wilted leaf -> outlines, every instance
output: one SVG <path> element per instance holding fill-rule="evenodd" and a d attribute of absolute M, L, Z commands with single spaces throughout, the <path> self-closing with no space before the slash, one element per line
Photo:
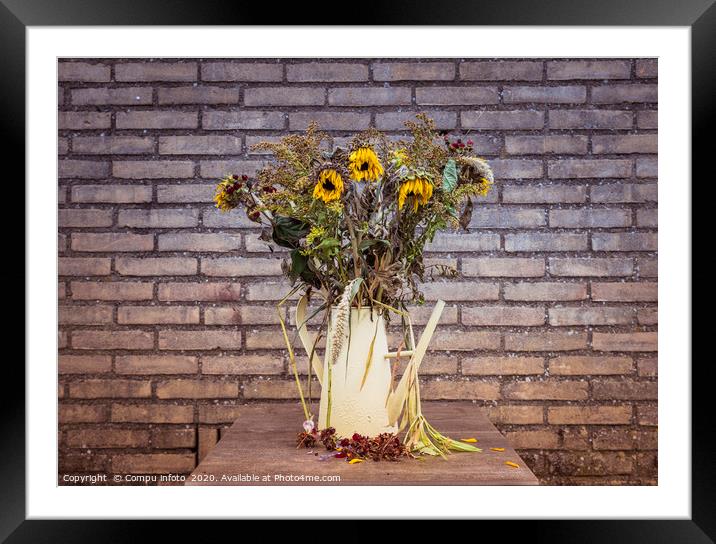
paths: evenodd
<path fill-rule="evenodd" d="M 291 267 L 289 273 L 291 279 L 294 280 L 297 278 L 306 270 L 308 261 L 308 257 L 304 255 L 297 249 L 293 249 L 290 253 L 291 263 Z"/>
<path fill-rule="evenodd" d="M 309 232 L 309 226 L 303 222 L 293 218 L 281 216 L 277 216 L 274 220 L 272 238 L 274 242 L 281 246 L 293 249 L 298 247 L 298 241 Z"/>
<path fill-rule="evenodd" d="M 463 230 L 467 230 L 467 228 L 470 223 L 472 217 L 473 209 L 474 205 L 472 199 L 468 197 L 464 207 L 460 215 L 459 223 Z"/>

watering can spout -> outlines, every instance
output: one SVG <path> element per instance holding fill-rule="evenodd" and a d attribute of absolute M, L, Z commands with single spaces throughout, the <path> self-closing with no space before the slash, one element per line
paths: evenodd
<path fill-rule="evenodd" d="M 389 424 L 394 425 L 400 416 L 407 397 L 408 389 L 410 383 L 412 379 L 417 379 L 417 373 L 428 346 L 445 306 L 445 302 L 439 299 L 435 305 L 428 322 L 417 344 L 413 341 L 413 349 L 408 351 L 400 352 L 392 352 L 385 355 L 386 358 L 390 358 L 397 357 L 398 353 L 401 355 L 411 356 L 409 362 L 398 384 L 393 392 L 389 393 L 386 404 L 388 411 Z"/>

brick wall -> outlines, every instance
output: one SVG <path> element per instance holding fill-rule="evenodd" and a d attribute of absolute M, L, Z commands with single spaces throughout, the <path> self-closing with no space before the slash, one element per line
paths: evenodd
<path fill-rule="evenodd" d="M 250 144 L 302 129 L 314 118 L 340 142 L 353 131 L 372 126 L 396 135 L 415 111 L 428 111 L 440 127 L 472 136 L 479 154 L 491 160 L 497 177 L 496 189 L 476 209 L 469 234 L 442 234 L 431 249 L 432 257 L 446 260 L 461 270 L 461 277 L 425 285 L 427 299 L 449 302 L 425 366 L 425 399 L 476 399 L 544 483 L 656 484 L 657 410 L 657 65 L 650 59 L 574 60 L 469 60 L 196 60 L 67 59 L 59 62 L 59 431 L 61 472 L 186 473 L 209 450 L 236 415 L 235 405 L 264 400 L 294 402 L 295 393 L 273 307 L 288 285 L 280 276 L 280 256 L 269 252 L 241 212 L 222 216 L 210 203 L 216 178 L 234 172 L 252 173 L 267 157 L 250 153 Z"/>

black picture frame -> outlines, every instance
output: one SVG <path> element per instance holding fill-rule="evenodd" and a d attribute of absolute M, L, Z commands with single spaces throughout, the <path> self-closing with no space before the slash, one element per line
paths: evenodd
<path fill-rule="evenodd" d="M 711 128 L 716 66 L 716 0 L 561 0 L 545 2 L 510 0 L 455 3 L 447 10 L 442 2 L 399 2 L 361 3 L 360 10 L 368 14 L 365 24 L 518 25 L 653 26 L 687 26 L 691 28 L 692 116 L 692 173 L 708 171 L 705 163 L 713 153 L 708 132 Z M 25 138 L 25 32 L 27 26 L 136 25 L 249 25 L 267 21 L 274 25 L 300 22 L 305 5 L 281 6 L 261 2 L 249 7 L 242 2 L 222 3 L 214 1 L 165 0 L 137 3 L 120 0 L 0 0 L 0 93 L 4 111 L 1 119 L 7 170 L 11 157 L 18 168 L 13 179 L 24 179 Z M 713 542 L 716 534 L 714 447 L 710 432 L 710 392 L 715 374 L 709 357 L 692 367 L 692 516 L 691 520 L 577 521 L 541 521 L 536 528 L 534 522 L 511 522 L 509 535 L 524 531 L 531 541 L 570 542 Z M 146 535 L 146 521 L 26 521 L 25 449 L 25 373 L 18 360 L 6 354 L 4 382 L 1 398 L 0 481 L 0 542 L 123 542 Z M 24 280 L 24 238 L 17 235 L 3 241 L 16 262 L 10 271 L 2 267 L 3 285 L 15 285 L 5 297 L 13 307 L 14 327 L 21 327 L 24 320 L 17 317 L 24 305 L 19 285 L 32 289 Z M 16 183 L 3 194 L 12 201 L 5 208 L 19 210 L 20 216 L 3 213 L 4 233 L 14 232 L 24 223 L 22 183 Z M 201 533 L 182 524 L 164 524 L 162 539 L 183 538 L 206 538 L 205 529 Z M 355 21 L 355 16 L 341 17 L 341 6 L 333 4 L 323 12 L 314 4 L 310 10 L 315 19 L 308 24 L 324 24 L 321 13 L 330 14 L 333 21 Z M 5 346 L 18 345 L 18 335 L 11 336 L 7 328 Z M 707 224 L 694 215 L 696 229 Z M 688 365 L 690 361 L 666 361 L 670 364 Z M 701 178 L 707 184 L 714 172 Z M 685 179 L 669 182 L 685 183 Z"/>

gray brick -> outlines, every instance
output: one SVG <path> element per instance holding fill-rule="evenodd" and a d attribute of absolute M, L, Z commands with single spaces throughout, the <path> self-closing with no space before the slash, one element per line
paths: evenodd
<path fill-rule="evenodd" d="M 288 82 L 335 82 L 368 81 L 368 66 L 363 64 L 345 63 L 336 63 L 313 62 L 309 63 L 290 64 L 286 66 Z"/>
<path fill-rule="evenodd" d="M 158 88 L 158 100 L 159 104 L 237 104 L 239 101 L 239 89 L 209 86 L 186 86 L 182 87 Z"/>
<path fill-rule="evenodd" d="M 240 154 L 242 150 L 242 141 L 240 137 L 219 135 L 211 135 L 209 136 L 165 136 L 159 138 L 159 153 L 169 155 L 213 155 Z"/>
<path fill-rule="evenodd" d="M 582 283 L 537 282 L 519 282 L 515 283 L 506 283 L 504 287 L 504 300 L 536 301 L 542 301 L 551 302 L 557 300 L 565 301 L 578 300 L 585 300 L 587 296 L 586 284 Z"/>
<path fill-rule="evenodd" d="M 633 263 L 632 259 L 617 258 L 563 258 L 549 258 L 550 275 L 554 276 L 569 277 L 590 277 L 631 276 L 633 272 Z"/>
<path fill-rule="evenodd" d="M 72 141 L 73 152 L 79 154 L 144 154 L 153 153 L 154 149 L 154 142 L 153 138 L 147 137 L 125 136 L 110 136 L 103 135 L 99 136 L 92 136 L 74 137 Z"/>
<path fill-rule="evenodd" d="M 638 59 L 636 62 L 636 73 L 637 77 L 642 78 L 654 78 L 658 76 L 658 59 L 654 58 L 652 59 Z"/>
<path fill-rule="evenodd" d="M 109 176 L 109 163 L 104 161 L 90 161 L 63 159 L 58 162 L 58 174 L 59 178 L 75 178 L 90 179 L 103 178 Z"/>
<path fill-rule="evenodd" d="M 370 113 L 346 112 L 295 112 L 289 114 L 289 127 L 291 131 L 301 130 L 305 130 L 312 121 L 318 123 L 319 127 L 324 130 L 354 131 L 367 129 L 370 123 Z"/>
<path fill-rule="evenodd" d="M 545 271 L 545 263 L 543 258 L 524 258 L 512 257 L 508 258 L 492 257 L 471 258 L 463 258 L 462 263 L 462 272 L 464 276 L 489 277 L 540 277 L 544 275 Z"/>
<path fill-rule="evenodd" d="M 496 179 L 521 179 L 540 178 L 543 174 L 543 168 L 542 161 L 538 160 L 502 159 L 494 159 L 489 162 Z"/>
<path fill-rule="evenodd" d="M 424 81 L 433 80 L 438 81 L 453 80 L 455 76 L 455 64 L 447 62 L 380 62 L 372 64 L 373 78 L 377 81 L 396 81 L 415 80 Z"/>
<path fill-rule="evenodd" d="M 547 79 L 558 80 L 585 79 L 593 80 L 600 79 L 629 79 L 631 70 L 631 61 L 627 60 L 568 60 L 564 61 L 547 61 Z"/>
<path fill-rule="evenodd" d="M 108 112 L 58 112 L 58 126 L 59 130 L 85 130 L 108 129 L 111 125 L 111 114 Z"/>
<path fill-rule="evenodd" d="M 549 215 L 549 227 L 568 228 L 596 228 L 627 227 L 631 225 L 631 210 L 611 209 L 593 208 L 595 209 L 566 209 L 550 210 Z"/>
<path fill-rule="evenodd" d="M 489 130 L 527 130 L 542 129 L 544 125 L 544 113 L 540 111 L 463 111 L 461 114 L 461 121 L 463 128 L 467 128 Z"/>
<path fill-rule="evenodd" d="M 636 160 L 636 174 L 638 178 L 654 178 L 658 177 L 658 161 L 656 157 L 645 157 L 641 158 L 641 157 Z"/>
<path fill-rule="evenodd" d="M 536 81 L 542 80 L 543 74 L 543 63 L 536 61 L 480 61 L 474 62 L 470 61 L 460 63 L 460 77 L 462 80 L 479 81 L 494 81 L 513 80 Z"/>
<path fill-rule="evenodd" d="M 244 103 L 248 106 L 300 106 L 325 105 L 325 89 L 313 87 L 260 87 L 258 88 L 249 88 L 244 91 Z"/>
<path fill-rule="evenodd" d="M 115 65 L 115 80 L 120 81 L 196 81 L 197 77 L 197 64 L 193 62 L 133 62 L 131 63 L 120 63 Z"/>
<path fill-rule="evenodd" d="M 590 197 L 593 203 L 626 203 L 657 202 L 658 193 L 656 184 L 611 184 L 590 187 Z"/>
<path fill-rule="evenodd" d="M 468 233 L 454 234 L 443 232 L 436 234 L 433 242 L 426 245 L 426 251 L 431 252 L 460 252 L 487 251 L 499 249 L 500 238 L 498 234 L 482 233 Z"/>
<path fill-rule="evenodd" d="M 641 129 L 658 129 L 658 111 L 654 110 L 642 110 L 637 112 L 637 127 Z"/>
<path fill-rule="evenodd" d="M 505 250 L 509 252 L 536 251 L 582 251 L 587 250 L 587 235 L 580 233 L 523 233 L 519 234 L 509 234 L 505 235 Z"/>
<path fill-rule="evenodd" d="M 205 81 L 239 81 L 266 82 L 281 81 L 283 77 L 283 68 L 282 64 L 230 62 L 209 62 L 201 64 L 201 78 Z"/>
<path fill-rule="evenodd" d="M 547 87 L 539 86 L 520 86 L 518 87 L 506 87 L 503 91 L 503 101 L 508 104 L 513 103 L 569 103 L 573 104 L 586 102 L 586 87 L 582 86 Z"/>
<path fill-rule="evenodd" d="M 124 87 L 120 88 L 93 88 L 71 89 L 71 100 L 73 105 L 146 105 L 152 103 L 152 88 L 146 87 Z"/>
<path fill-rule="evenodd" d="M 548 173 L 550 178 L 560 179 L 567 178 L 625 178 L 631 176 L 632 168 L 632 162 L 629 160 L 613 159 L 568 159 L 566 160 L 557 160 L 548 162 Z"/>
<path fill-rule="evenodd" d="M 615 85 L 596 87 L 592 88 L 592 102 L 597 104 L 614 103 L 636 103 L 649 102 L 656 103 L 658 99 L 657 85 L 643 84 L 625 84 L 623 85 Z"/>
<path fill-rule="evenodd" d="M 598 154 L 604 153 L 609 154 L 648 153 L 657 153 L 657 134 L 630 134 L 628 135 L 596 135 L 592 137 L 592 147 L 593 153 Z"/>
<path fill-rule="evenodd" d="M 198 124 L 198 112 L 162 111 L 131 111 L 129 112 L 117 112 L 116 117 L 116 127 L 119 129 L 186 129 L 197 128 Z"/>
<path fill-rule="evenodd" d="M 594 251 L 657 251 L 657 235 L 654 233 L 629 232 L 627 233 L 592 233 L 592 247 Z"/>
<path fill-rule="evenodd" d="M 407 105 L 411 104 L 411 89 L 408 87 L 347 87 L 345 88 L 339 88 L 329 89 L 328 94 L 328 104 L 334 106 L 376 106 Z"/>
<path fill-rule="evenodd" d="M 193 184 L 171 185 L 157 185 L 157 202 L 162 203 L 198 203 L 213 202 L 213 197 L 215 192 L 216 184 Z"/>
<path fill-rule="evenodd" d="M 624 325 L 633 323 L 634 319 L 634 309 L 626 307 L 601 307 L 557 307 L 548 309 L 549 319 L 549 324 L 553 326 L 592 325 Z"/>
<path fill-rule="evenodd" d="M 627 111 L 597 110 L 549 110 L 549 127 L 553 129 L 578 129 L 582 130 L 593 129 L 599 130 L 624 129 L 629 129 L 633 127 L 633 112 Z"/>
<path fill-rule="evenodd" d="M 204 113 L 202 123 L 203 129 L 216 130 L 272 130 L 283 129 L 285 125 L 285 117 L 283 113 L 272 111 L 255 111 L 234 111 L 230 112 L 222 111 L 208 111 Z"/>
<path fill-rule="evenodd" d="M 471 105 L 494 104 L 499 103 L 499 97 L 496 86 L 485 87 L 469 86 L 467 87 L 418 87 L 416 90 L 416 98 L 417 104 L 424 105 Z"/>
<path fill-rule="evenodd" d="M 507 153 L 515 155 L 526 154 L 583 154 L 587 153 L 588 145 L 588 137 L 576 135 L 540 135 L 536 136 L 528 135 L 519 135 L 513 136 L 509 135 L 505 137 L 505 149 Z"/>
<path fill-rule="evenodd" d="M 81 203 L 142 203 L 151 202 L 152 196 L 152 187 L 143 185 L 82 185 L 72 187 L 71 192 L 71 198 L 72 202 Z"/>
<path fill-rule="evenodd" d="M 118 227 L 143 228 L 187 228 L 196 227 L 198 223 L 199 210 L 182 208 L 184 209 L 127 209 L 119 211 L 118 222 Z"/>
<path fill-rule="evenodd" d="M 469 228 L 494 228 L 503 229 L 526 228 L 532 228 L 544 226 L 546 223 L 544 210 L 533 208 L 516 208 L 499 206 L 501 207 L 481 207 L 474 211 Z"/>
<path fill-rule="evenodd" d="M 531 186 L 517 185 L 508 185 L 503 188 L 502 198 L 504 203 L 581 203 L 585 201 L 586 197 L 586 188 L 582 186 L 556 184 L 544 185 L 540 185 Z"/>
<path fill-rule="evenodd" d="M 113 161 L 113 175 L 118 178 L 137 179 L 181 178 L 188 178 L 193 176 L 194 164 L 189 161 Z"/>
<path fill-rule="evenodd" d="M 93 64 L 82 62 L 58 62 L 58 81 L 89 82 L 110 82 L 110 66 L 103 64 Z"/>
<path fill-rule="evenodd" d="M 641 209 L 637 210 L 637 226 L 642 227 L 654 227 L 654 228 L 658 226 L 658 210 L 655 208 L 651 209 Z"/>

